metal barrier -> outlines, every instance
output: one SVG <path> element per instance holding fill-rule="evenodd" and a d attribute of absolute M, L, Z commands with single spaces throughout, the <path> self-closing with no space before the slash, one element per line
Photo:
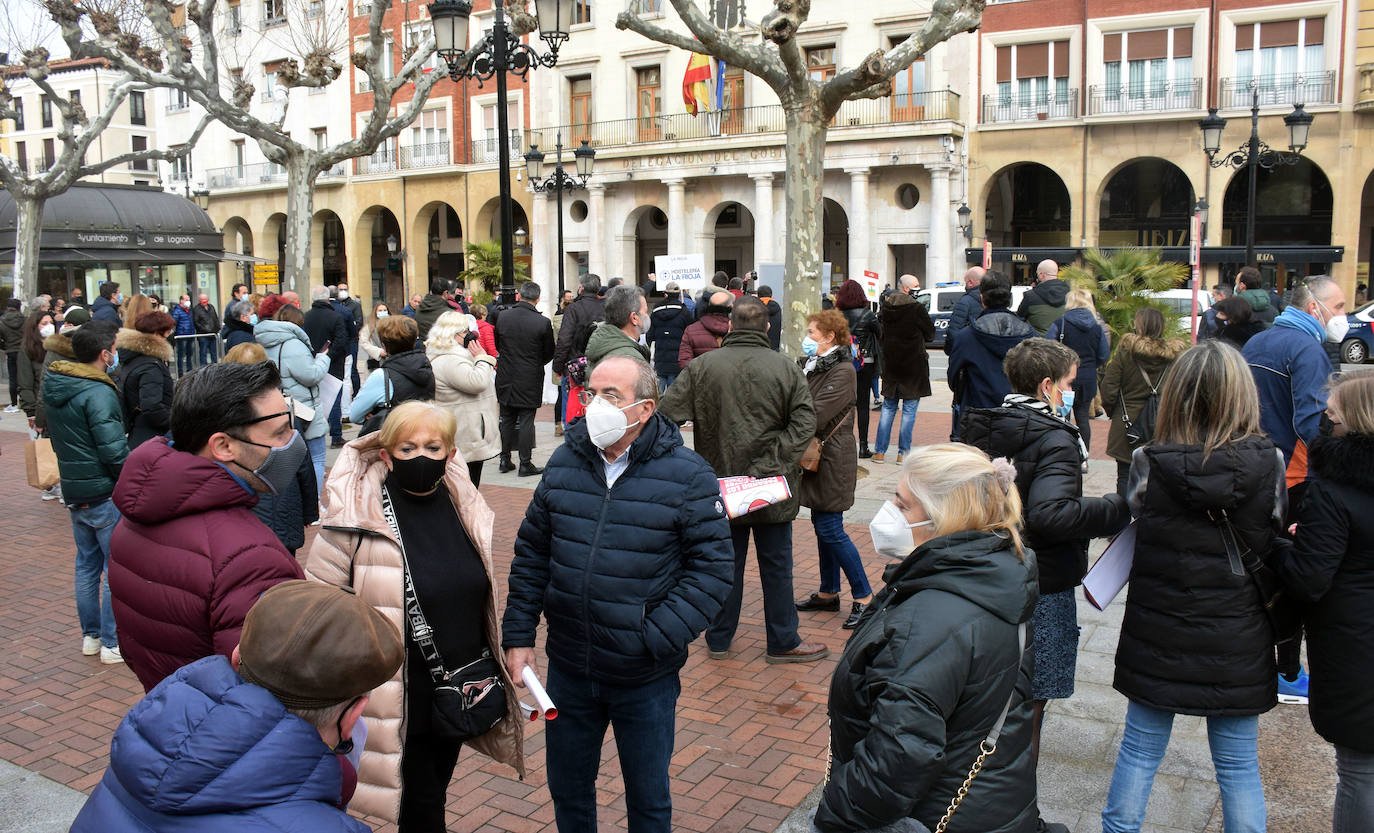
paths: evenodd
<path fill-rule="evenodd" d="M 180 375 L 183 371 L 182 350 L 190 353 L 186 368 L 192 370 L 205 365 L 218 362 L 222 357 L 222 343 L 217 332 L 189 335 L 175 335 L 173 341 L 175 354 L 172 362 L 169 362 L 169 369 L 174 369 L 175 374 Z"/>

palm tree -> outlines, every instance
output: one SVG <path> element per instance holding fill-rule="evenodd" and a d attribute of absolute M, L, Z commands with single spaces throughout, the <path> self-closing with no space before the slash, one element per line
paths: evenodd
<path fill-rule="evenodd" d="M 1083 266 L 1075 265 L 1064 268 L 1061 277 L 1076 287 L 1086 288 L 1093 294 L 1095 306 L 1112 334 L 1114 343 L 1122 335 L 1132 330 L 1136 312 L 1143 307 L 1154 307 L 1164 314 L 1167 327 L 1171 330 L 1177 327 L 1177 315 L 1162 302 L 1150 297 L 1148 293 L 1179 288 L 1187 278 L 1187 268 L 1183 263 L 1161 262 L 1159 249 L 1133 248 L 1117 249 L 1109 256 L 1097 248 L 1089 248 L 1082 253 Z"/>
<path fill-rule="evenodd" d="M 496 240 L 467 243 L 465 247 L 465 269 L 458 275 L 469 291 L 476 291 L 477 287 L 483 287 L 489 292 L 495 293 L 501 285 L 501 243 Z M 514 262 L 515 272 L 512 282 L 516 285 L 529 279 L 529 271 L 528 264 L 518 260 Z"/>

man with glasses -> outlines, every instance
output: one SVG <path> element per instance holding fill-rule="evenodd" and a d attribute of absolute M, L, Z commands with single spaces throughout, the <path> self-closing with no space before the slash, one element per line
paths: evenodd
<path fill-rule="evenodd" d="M 175 389 L 170 420 L 172 440 L 157 436 L 130 453 L 114 491 L 114 502 L 123 515 L 111 539 L 110 586 L 125 659 L 147 691 L 181 666 L 212 654 L 230 656 L 249 608 L 266 589 L 284 580 L 303 578 L 302 570 L 271 530 L 252 513 L 259 494 L 278 493 L 290 484 L 307 452 L 304 440 L 291 425 L 290 411 L 280 391 L 281 378 L 272 362 L 253 364 L 215 364 L 184 375 Z"/>
<path fill-rule="evenodd" d="M 596 831 L 596 781 L 606 726 L 613 725 L 624 780 L 629 829 L 642 833 L 668 833 L 672 826 L 668 768 L 673 749 L 679 674 L 690 644 L 715 617 L 730 589 L 732 562 L 730 534 L 715 475 L 704 459 L 684 446 L 677 426 L 657 412 L 657 377 L 643 359 L 614 356 L 599 362 L 581 393 L 587 417 L 570 425 L 547 465 L 518 532 L 501 639 L 509 672 L 518 682 L 526 665 L 536 669 L 535 636 L 541 614 L 547 621 L 547 689 L 560 714 L 546 725 L 547 778 L 559 830 Z"/>

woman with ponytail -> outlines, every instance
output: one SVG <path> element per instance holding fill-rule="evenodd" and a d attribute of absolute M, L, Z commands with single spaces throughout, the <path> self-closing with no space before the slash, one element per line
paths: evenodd
<path fill-rule="evenodd" d="M 1017 531 L 1022 511 L 1013 467 L 964 444 L 943 444 L 913 450 L 905 463 L 894 497 L 882 506 L 869 528 L 877 553 L 891 560 L 884 587 L 864 611 L 831 679 L 830 703 L 832 763 L 813 825 L 824 833 L 878 829 L 935 830 L 947 815 L 947 833 L 1034 833 L 1039 825 L 1034 764 L 1030 749 L 1032 716 L 1031 683 L 1033 652 L 1025 647 L 1025 635 L 1037 598 L 1036 568 Z M 977 761 L 981 766 L 956 812 L 946 813 Z"/>

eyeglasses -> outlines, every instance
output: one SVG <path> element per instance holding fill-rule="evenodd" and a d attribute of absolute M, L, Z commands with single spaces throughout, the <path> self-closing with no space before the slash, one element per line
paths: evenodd
<path fill-rule="evenodd" d="M 273 419 L 289 415 L 291 412 L 289 409 L 284 411 L 260 416 L 238 423 L 233 427 L 239 427 L 257 424 Z"/>
<path fill-rule="evenodd" d="M 583 389 L 579 394 L 578 398 L 582 405 L 589 406 L 595 398 L 601 398 L 618 408 L 622 407 L 620 398 L 614 394 L 597 392 L 587 389 Z"/>

